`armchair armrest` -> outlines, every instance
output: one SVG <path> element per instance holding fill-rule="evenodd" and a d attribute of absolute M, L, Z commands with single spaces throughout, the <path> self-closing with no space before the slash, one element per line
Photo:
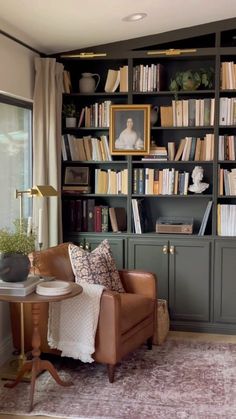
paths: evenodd
<path fill-rule="evenodd" d="M 99 362 L 105 362 L 109 364 L 115 364 L 119 354 L 121 330 L 121 301 L 120 294 L 117 292 L 105 290 L 102 295 L 100 305 L 100 311 L 97 330 L 96 335 L 96 344 L 95 342 L 96 351 L 94 355 L 95 360 Z"/>
<path fill-rule="evenodd" d="M 150 272 L 135 270 L 120 270 L 119 272 L 121 280 L 126 291 L 126 292 L 139 294 L 153 299 L 157 299 L 157 278 L 155 274 Z"/>

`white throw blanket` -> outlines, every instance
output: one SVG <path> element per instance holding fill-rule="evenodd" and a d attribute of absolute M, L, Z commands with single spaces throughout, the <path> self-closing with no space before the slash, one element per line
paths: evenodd
<path fill-rule="evenodd" d="M 49 303 L 49 309 L 48 332 L 48 343 L 51 348 L 56 348 L 62 351 L 62 356 L 66 356 L 81 360 L 83 362 L 93 362 L 94 360 L 91 356 L 95 351 L 95 338 L 97 327 L 100 308 L 100 299 L 104 288 L 102 285 L 85 283 L 82 284 L 83 292 L 78 296 L 59 302 Z"/>

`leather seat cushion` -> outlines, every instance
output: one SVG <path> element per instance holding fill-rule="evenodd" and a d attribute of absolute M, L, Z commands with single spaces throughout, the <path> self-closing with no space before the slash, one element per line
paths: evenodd
<path fill-rule="evenodd" d="M 123 334 L 149 316 L 153 314 L 153 301 L 149 298 L 140 295 L 128 293 L 120 293 L 121 303 L 121 333 Z"/>

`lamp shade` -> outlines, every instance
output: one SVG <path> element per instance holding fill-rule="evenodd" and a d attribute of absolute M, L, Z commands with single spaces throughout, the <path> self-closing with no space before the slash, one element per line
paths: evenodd
<path fill-rule="evenodd" d="M 31 190 L 31 195 L 36 195 L 39 197 L 43 197 L 58 196 L 58 193 L 55 188 L 50 185 L 35 185 Z"/>

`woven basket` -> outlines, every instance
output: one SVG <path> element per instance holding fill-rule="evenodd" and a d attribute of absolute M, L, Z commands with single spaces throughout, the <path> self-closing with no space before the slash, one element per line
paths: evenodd
<path fill-rule="evenodd" d="M 161 345 L 165 340 L 168 334 L 170 325 L 169 314 L 168 310 L 167 301 L 162 299 L 158 299 L 157 303 L 156 316 L 156 328 L 153 339 L 153 344 L 157 345 Z"/>

